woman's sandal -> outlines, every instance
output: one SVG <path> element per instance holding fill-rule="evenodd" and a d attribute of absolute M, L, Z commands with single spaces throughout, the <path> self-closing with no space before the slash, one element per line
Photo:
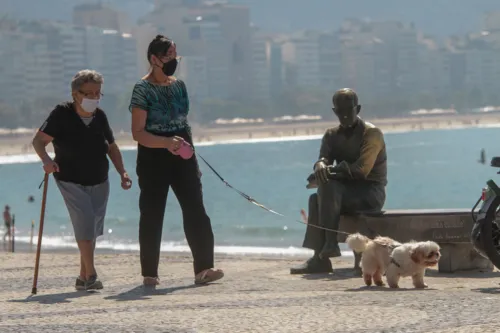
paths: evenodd
<path fill-rule="evenodd" d="M 222 270 L 218 269 L 217 270 L 211 269 L 207 269 L 195 275 L 195 284 L 205 284 L 216 281 L 224 277 L 224 273 Z"/>
<path fill-rule="evenodd" d="M 159 285 L 160 281 L 158 277 L 144 277 L 143 282 L 144 285 L 147 286 L 154 286 Z"/>

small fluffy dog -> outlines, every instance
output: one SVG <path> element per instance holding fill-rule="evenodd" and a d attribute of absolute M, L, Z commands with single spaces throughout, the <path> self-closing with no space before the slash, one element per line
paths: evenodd
<path fill-rule="evenodd" d="M 398 285 L 400 277 L 412 276 L 414 288 L 426 288 L 427 286 L 424 282 L 424 276 L 426 268 L 437 265 L 440 257 L 440 248 L 438 244 L 433 241 L 400 243 L 388 237 L 377 237 L 372 240 L 365 236 L 358 233 L 348 235 L 346 242 L 350 248 L 354 251 L 362 254 L 361 263 L 364 281 L 367 286 L 372 285 L 372 279 L 376 286 L 383 286 L 382 277 L 385 273 L 388 285 L 392 288 L 398 288 Z"/>

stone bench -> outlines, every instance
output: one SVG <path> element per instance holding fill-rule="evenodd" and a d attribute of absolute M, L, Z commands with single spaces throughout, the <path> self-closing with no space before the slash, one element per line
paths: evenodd
<path fill-rule="evenodd" d="M 491 262 L 478 254 L 473 248 L 470 238 L 473 222 L 470 209 L 438 209 L 434 210 L 422 209 L 420 210 L 389 210 L 381 212 L 370 212 L 342 215 L 339 230 L 348 233 L 358 232 L 372 238 L 378 235 L 390 237 L 400 242 L 417 241 L 434 241 L 440 245 L 442 256 L 438 265 L 439 273 L 450 273 L 463 270 L 472 270 L 479 269 L 487 271 L 492 271 L 494 267 Z M 344 243 L 347 235 L 338 233 L 338 241 Z M 360 255 L 355 254 L 355 268 L 359 267 Z M 309 212 L 309 214 L 317 216 L 318 212 Z M 312 194 L 311 199 L 318 195 Z"/>

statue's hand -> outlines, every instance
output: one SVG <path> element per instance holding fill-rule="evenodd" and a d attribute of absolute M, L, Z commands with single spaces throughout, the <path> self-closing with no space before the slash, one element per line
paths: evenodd
<path fill-rule="evenodd" d="M 314 169 L 314 173 L 317 181 L 318 181 L 325 184 L 329 181 L 328 175 L 329 176 L 328 166 L 323 162 L 321 161 L 317 163 Z"/>

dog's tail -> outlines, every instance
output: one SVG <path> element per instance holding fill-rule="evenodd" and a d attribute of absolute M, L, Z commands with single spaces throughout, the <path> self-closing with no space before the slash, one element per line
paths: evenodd
<path fill-rule="evenodd" d="M 367 245 L 370 240 L 369 238 L 359 233 L 356 233 L 349 235 L 346 240 L 346 242 L 349 248 L 353 250 L 354 252 L 361 253 L 365 251 Z"/>

